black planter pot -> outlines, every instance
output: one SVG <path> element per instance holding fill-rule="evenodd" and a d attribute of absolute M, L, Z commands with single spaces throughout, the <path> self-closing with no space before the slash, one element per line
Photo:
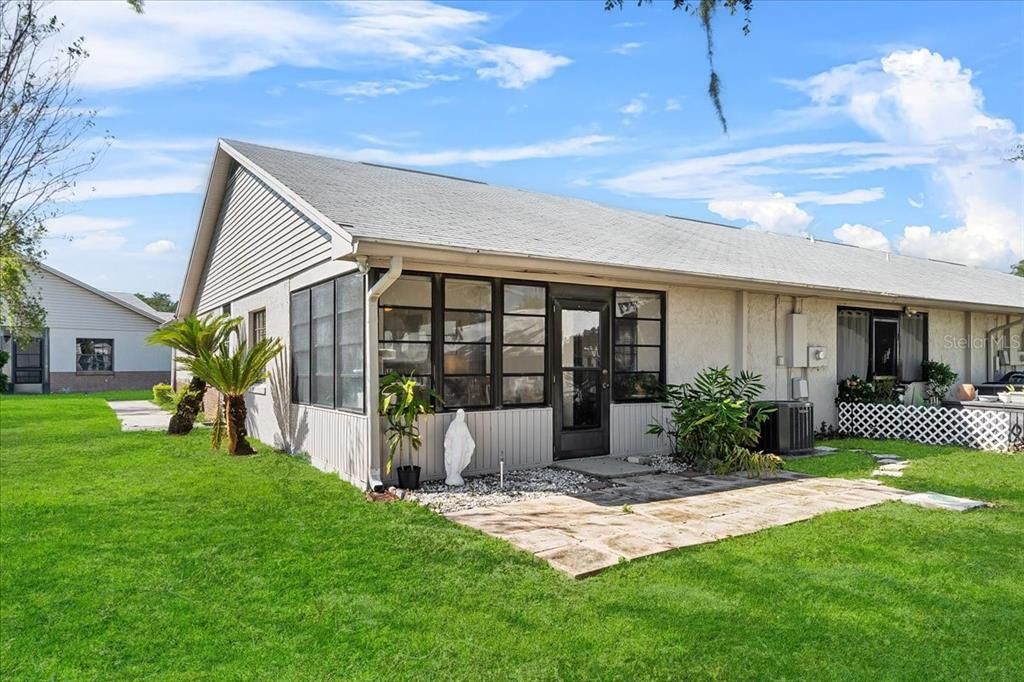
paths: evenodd
<path fill-rule="evenodd" d="M 418 490 L 421 467 L 413 465 L 414 466 L 401 466 L 397 467 L 397 472 L 399 483 L 399 487 L 408 490 Z"/>

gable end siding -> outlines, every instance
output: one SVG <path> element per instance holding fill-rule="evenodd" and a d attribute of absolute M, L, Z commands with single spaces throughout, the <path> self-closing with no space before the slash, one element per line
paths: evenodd
<path fill-rule="evenodd" d="M 107 331 L 111 330 L 151 332 L 158 326 L 157 322 L 105 298 L 49 272 L 41 272 L 33 277 L 33 283 L 40 297 L 42 304 L 46 311 L 46 326 L 50 328 L 67 328 L 85 330 Z"/>
<path fill-rule="evenodd" d="M 302 214 L 261 180 L 244 168 L 237 167 L 229 179 L 200 289 L 197 312 L 205 313 L 329 258 L 331 253 L 331 236 Z"/>

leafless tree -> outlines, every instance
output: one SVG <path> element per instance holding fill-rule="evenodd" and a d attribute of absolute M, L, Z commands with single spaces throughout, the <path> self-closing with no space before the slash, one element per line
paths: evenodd
<path fill-rule="evenodd" d="M 81 36 L 64 43 L 61 33 L 63 26 L 56 16 L 47 16 L 47 7 L 33 0 L 0 0 L 0 322 L 14 329 L 16 334 L 23 337 L 45 325 L 45 313 L 29 286 L 29 278 L 45 254 L 46 220 L 59 214 L 61 201 L 68 198 L 78 178 L 93 166 L 110 141 L 108 135 L 97 140 L 93 134 L 95 111 L 83 109 L 81 100 L 74 92 L 73 81 L 80 64 L 88 56 Z"/>

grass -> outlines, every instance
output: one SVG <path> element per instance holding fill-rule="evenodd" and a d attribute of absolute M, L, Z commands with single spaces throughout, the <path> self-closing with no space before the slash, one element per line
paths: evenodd
<path fill-rule="evenodd" d="M 573 583 L 525 553 L 407 503 L 368 504 L 356 489 L 293 458 L 262 448 L 257 456 L 242 459 L 210 452 L 206 432 L 176 439 L 159 433 L 122 433 L 102 399 L 86 396 L 3 397 L 0 403 L 0 675 L 4 679 L 284 679 L 764 679 L 1022 679 L 1024 668 L 1019 652 L 1024 617 L 1024 457 L 890 443 L 870 443 L 870 451 L 898 453 L 914 461 L 898 485 L 977 497 L 995 502 L 997 507 L 959 515 L 891 503 L 631 562 L 584 581 Z M 831 475 L 856 475 L 864 456 L 848 451 L 864 444 L 844 440 L 837 455 L 793 464 Z"/>

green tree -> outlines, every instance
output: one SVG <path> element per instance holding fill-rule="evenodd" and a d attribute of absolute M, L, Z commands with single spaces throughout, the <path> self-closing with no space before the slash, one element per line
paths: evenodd
<path fill-rule="evenodd" d="M 188 369 L 191 360 L 201 355 L 214 353 L 227 344 L 231 336 L 241 325 L 241 318 L 232 318 L 228 315 L 200 317 L 192 315 L 179 321 L 174 321 L 160 327 L 147 338 L 147 342 L 154 345 L 163 345 L 172 348 L 177 354 L 176 360 Z M 189 433 L 193 428 L 196 417 L 201 410 L 207 386 L 207 380 L 193 371 L 188 390 L 178 403 L 176 410 L 169 423 L 168 435 L 181 435 Z"/>
<path fill-rule="evenodd" d="M 55 16 L 43 16 L 38 1 L 0 1 L 0 319 L 22 340 L 45 325 L 45 312 L 31 289 L 30 281 L 44 255 L 45 222 L 59 213 L 59 203 L 73 188 L 77 178 L 93 166 L 109 138 L 97 144 L 91 143 L 95 112 L 81 109 L 82 100 L 74 94 L 73 81 L 81 62 L 89 56 L 80 37 L 66 44 L 61 37 L 62 25 Z"/>
<path fill-rule="evenodd" d="M 269 376 L 268 364 L 284 349 L 279 339 L 267 337 L 250 346 L 244 342 L 239 343 L 236 349 L 232 352 L 225 343 L 212 352 L 204 351 L 185 361 L 194 376 L 199 376 L 223 395 L 228 441 L 229 454 L 246 455 L 256 452 L 248 442 L 245 424 L 247 413 L 244 394 L 256 384 Z"/>
<path fill-rule="evenodd" d="M 724 132 L 728 132 L 728 127 L 721 101 L 721 81 L 714 66 L 714 46 L 712 22 L 716 11 L 721 8 L 734 15 L 741 7 L 745 15 L 742 30 L 745 36 L 750 32 L 750 15 L 753 5 L 753 0 L 673 0 L 673 10 L 681 10 L 699 20 L 706 39 L 706 56 L 709 68 L 708 94 Z M 605 0 L 604 6 L 606 11 L 625 8 L 626 0 Z M 636 0 L 637 6 L 652 5 L 654 0 Z"/>
<path fill-rule="evenodd" d="M 1019 277 L 1024 277 L 1024 260 L 1022 260 L 1017 263 L 1011 267 L 1010 273 Z"/>
<path fill-rule="evenodd" d="M 173 300 L 169 294 L 160 292 L 154 292 L 150 295 L 146 295 L 142 293 L 135 293 L 135 295 L 157 311 L 164 312 L 175 312 L 177 305 L 177 301 Z"/>

